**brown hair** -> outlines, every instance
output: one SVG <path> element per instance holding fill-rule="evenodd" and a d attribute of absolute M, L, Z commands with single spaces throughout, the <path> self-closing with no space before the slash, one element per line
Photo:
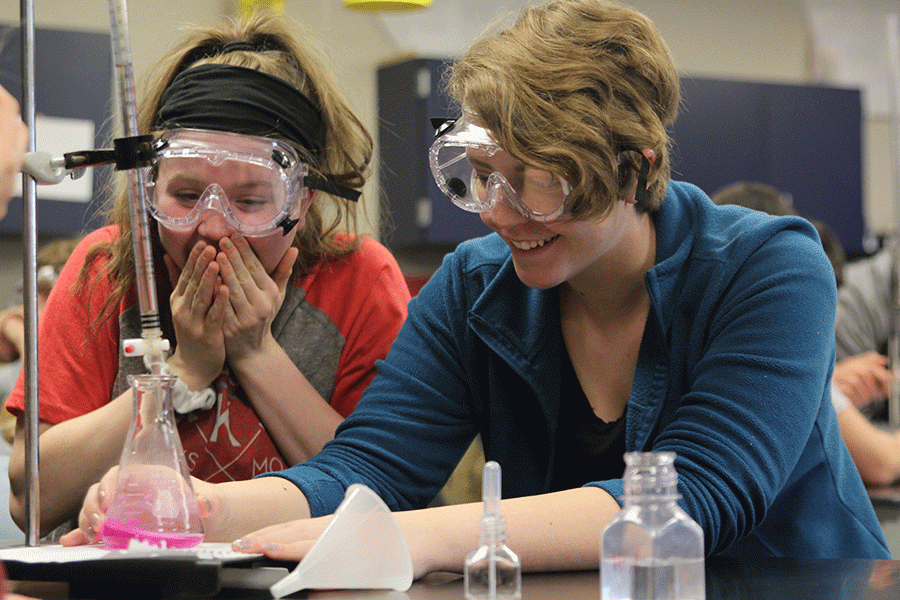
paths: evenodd
<path fill-rule="evenodd" d="M 152 71 L 143 100 L 138 110 L 138 127 L 141 133 L 151 133 L 162 96 L 177 74 L 199 64 L 217 63 L 252 68 L 288 81 L 309 97 L 320 110 L 325 128 L 325 146 L 311 168 L 335 183 L 357 189 L 365 184 L 373 153 L 373 141 L 368 131 L 337 90 L 325 65 L 312 46 L 311 40 L 304 39 L 305 45 L 292 33 L 284 20 L 263 10 L 246 19 L 232 19 L 216 27 L 195 27 L 183 41 L 163 57 Z M 294 269 L 295 277 L 327 258 L 344 256 L 358 247 L 360 240 L 356 234 L 351 240 L 337 237 L 341 230 L 357 234 L 356 206 L 344 199 L 318 192 L 306 215 L 306 225 L 296 233 L 292 244 L 300 250 Z M 115 302 L 121 299 L 134 282 L 135 272 L 128 198 L 124 189 L 112 195 L 105 210 L 108 222 L 119 226 L 119 235 L 114 241 L 92 247 L 78 280 L 78 285 L 85 283 L 88 264 L 103 253 L 109 256 L 107 271 L 116 281 L 115 288 L 98 317 L 98 323 L 111 316 Z M 151 242 L 156 260 L 162 256 L 156 221 L 150 219 Z M 247 42 L 258 49 L 221 52 L 222 47 L 231 42 Z M 157 268 L 157 281 L 165 270 Z"/>
<path fill-rule="evenodd" d="M 710 197 L 716 205 L 737 205 L 766 213 L 775 216 L 802 216 L 793 207 L 791 195 L 767 184 L 751 181 L 737 181 L 722 188 Z M 808 219 L 815 227 L 819 235 L 822 246 L 831 263 L 834 270 L 836 282 L 839 287 L 843 284 L 843 273 L 846 262 L 846 253 L 837 235 L 831 227 L 823 221 L 815 219 Z"/>
<path fill-rule="evenodd" d="M 675 119 L 679 102 L 679 79 L 671 54 L 656 28 L 647 17 L 629 8 L 602 0 L 553 0 L 523 11 L 513 25 L 475 43 L 452 67 L 446 84 L 455 101 L 474 113 L 502 148 L 523 162 L 562 175 L 572 186 L 566 209 L 575 219 L 604 215 L 633 181 L 641 159 L 635 152 L 622 153 L 625 148 L 652 148 L 657 155 L 648 178 L 650 186 L 641 210 L 656 211 L 663 200 L 670 175 L 669 137 L 665 127 Z"/>
<path fill-rule="evenodd" d="M 800 215 L 793 207 L 790 195 L 785 193 L 770 185 L 758 182 L 748 181 L 737 181 L 720 189 L 711 196 L 711 200 L 718 205 L 737 205 L 763 212 L 775 216 Z"/>

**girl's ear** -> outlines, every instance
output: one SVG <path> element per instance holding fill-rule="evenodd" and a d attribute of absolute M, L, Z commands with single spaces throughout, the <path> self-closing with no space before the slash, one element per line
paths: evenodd
<path fill-rule="evenodd" d="M 318 190 L 313 189 L 309 189 L 307 197 L 304 202 L 302 207 L 302 211 L 304 215 L 308 210 L 313 200 L 318 192 Z"/>

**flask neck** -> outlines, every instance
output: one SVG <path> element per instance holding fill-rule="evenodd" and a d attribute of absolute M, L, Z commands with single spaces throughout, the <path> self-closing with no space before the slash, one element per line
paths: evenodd
<path fill-rule="evenodd" d="M 132 389 L 134 406 L 133 410 L 132 429 L 136 432 L 146 427 L 158 426 L 164 424 L 171 426 L 175 425 L 172 396 L 172 390 L 176 381 L 176 376 L 144 374 L 145 375 L 129 376 L 129 381 Z"/>

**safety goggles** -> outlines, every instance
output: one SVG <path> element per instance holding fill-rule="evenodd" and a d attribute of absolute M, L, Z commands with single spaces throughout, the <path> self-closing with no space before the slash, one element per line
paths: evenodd
<path fill-rule="evenodd" d="M 470 115 L 465 114 L 461 119 L 447 121 L 439 128 L 429 153 L 430 166 L 437 185 L 458 207 L 471 212 L 483 212 L 491 209 L 498 200 L 504 198 L 525 217 L 537 221 L 546 222 L 560 218 L 565 210 L 565 203 L 570 191 L 570 184 L 555 173 L 528 166 L 511 156 L 493 141 L 486 129 L 472 123 Z"/>
<path fill-rule="evenodd" d="M 154 143 L 155 157 L 151 166 L 146 168 L 145 179 L 149 209 L 154 218 L 167 228 L 178 231 L 188 231 L 194 228 L 205 211 L 214 210 L 221 214 L 234 230 L 248 236 L 267 236 L 280 230 L 285 236 L 298 222 L 304 201 L 309 195 L 309 188 L 319 189 L 355 200 L 359 193 L 333 184 L 320 177 L 310 175 L 308 165 L 300 160 L 296 151 L 289 145 L 271 138 L 197 129 L 174 129 L 166 132 Z"/>

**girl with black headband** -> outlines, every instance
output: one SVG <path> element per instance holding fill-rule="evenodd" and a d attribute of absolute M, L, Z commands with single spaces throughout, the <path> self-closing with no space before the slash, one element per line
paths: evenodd
<path fill-rule="evenodd" d="M 181 380 L 174 397 L 186 459 L 193 477 L 210 482 L 238 481 L 304 461 L 333 437 L 336 427 L 353 409 L 375 372 L 374 363 L 385 356 L 405 316 L 409 294 L 396 261 L 378 242 L 355 234 L 355 205 L 374 151 L 369 134 L 333 86 L 319 57 L 273 16 L 259 15 L 247 21 L 199 30 L 163 58 L 139 111 L 140 130 L 156 135 L 154 163 L 145 172 L 158 296 L 164 334 L 174 347 L 166 365 Z M 120 340 L 140 336 L 128 202 L 123 192 L 110 203 L 109 225 L 86 236 L 62 272 L 40 327 L 41 532 L 46 533 L 75 516 L 88 489 L 117 463 L 133 409 L 127 374 L 148 372 L 141 360 L 120 355 Z M 12 513 L 20 524 L 24 522 L 24 459 L 21 436 L 22 385 L 20 381 L 8 405 L 20 420 L 11 463 Z"/>

